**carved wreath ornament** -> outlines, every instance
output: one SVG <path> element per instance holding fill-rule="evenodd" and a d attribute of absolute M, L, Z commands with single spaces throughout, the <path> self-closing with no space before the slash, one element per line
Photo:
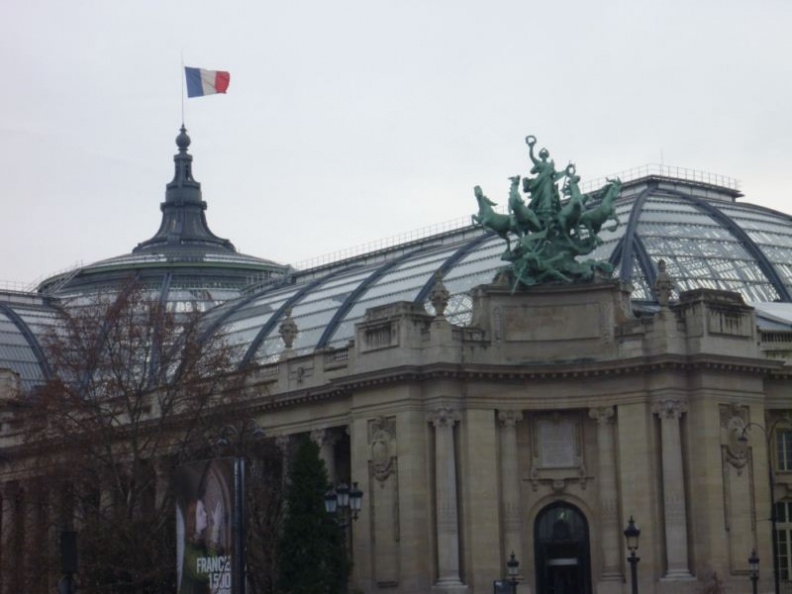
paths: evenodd
<path fill-rule="evenodd" d="M 394 437 L 392 423 L 385 418 L 380 418 L 372 423 L 372 431 L 370 443 L 371 451 L 371 461 L 374 477 L 380 482 L 384 481 L 393 473 L 395 464 L 394 447 Z"/>

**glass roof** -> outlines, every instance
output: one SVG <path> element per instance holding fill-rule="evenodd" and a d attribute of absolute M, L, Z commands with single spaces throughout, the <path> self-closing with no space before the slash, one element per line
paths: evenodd
<path fill-rule="evenodd" d="M 354 329 L 370 308 L 399 301 L 422 304 L 431 315 L 433 308 L 427 301 L 435 273 L 441 270 L 444 283 L 451 295 L 445 316 L 454 324 L 465 325 L 471 322 L 472 288 L 491 282 L 504 263 L 505 242 L 499 237 L 466 227 L 401 244 L 304 271 L 290 269 L 286 275 L 266 279 L 267 283 L 251 293 L 253 285 L 242 286 L 238 279 L 220 275 L 209 282 L 199 269 L 185 269 L 168 277 L 144 277 L 152 291 L 169 291 L 168 299 L 178 306 L 198 303 L 206 312 L 206 325 L 238 346 L 243 361 L 269 362 L 277 359 L 285 348 L 278 329 L 289 310 L 299 332 L 292 347 L 300 354 L 323 348 L 343 348 L 354 336 Z M 629 186 L 615 205 L 620 226 L 605 225 L 600 234 L 601 244 L 585 259 L 608 260 L 614 264 L 614 275 L 631 283 L 635 300 L 652 300 L 651 287 L 657 273 L 657 262 L 663 258 L 679 292 L 704 287 L 739 292 L 748 303 L 792 302 L 792 216 L 748 204 L 735 202 L 733 190 L 705 200 L 692 182 L 678 181 L 670 191 L 644 182 Z M 36 355 L 35 337 L 40 337 L 57 317 L 53 309 L 13 306 L 14 320 L 5 312 L 0 320 L 0 366 L 4 360 L 30 384 L 41 379 L 43 372 Z M 97 264 L 135 264 L 160 261 L 146 254 L 133 254 Z M 210 255 L 205 260 L 227 260 L 231 271 L 245 255 Z M 63 294 L 81 296 L 79 285 L 64 287 Z"/>
<path fill-rule="evenodd" d="M 44 356 L 41 350 L 43 340 L 49 330 L 57 327 L 58 315 L 55 309 L 49 308 L 28 306 L 17 304 L 12 305 L 6 304 L 0 310 L 0 367 L 8 368 L 19 374 L 23 389 L 29 389 L 45 380 L 45 372 L 42 360 Z"/>
<path fill-rule="evenodd" d="M 240 305 L 228 304 L 212 314 L 222 321 L 223 331 L 233 342 L 248 348 L 248 359 L 264 363 L 277 359 L 284 346 L 277 329 L 285 315 L 285 303 L 292 302 L 292 317 L 300 330 L 293 348 L 300 354 L 319 348 L 341 348 L 354 338 L 354 327 L 371 307 L 398 301 L 422 301 L 429 314 L 434 312 L 426 297 L 436 271 L 444 270 L 443 282 L 452 296 L 445 315 L 456 325 L 471 323 L 472 287 L 490 282 L 501 267 L 506 244 L 496 235 L 471 237 L 469 231 L 456 242 L 429 243 L 406 256 L 403 249 L 373 265 L 351 270 L 348 263 L 336 273 L 328 266 L 325 276 L 309 289 L 296 272 L 293 286 L 270 289 Z M 601 245 L 585 258 L 615 261 L 615 274 L 631 281 L 634 299 L 652 300 L 650 287 L 655 279 L 657 260 L 664 259 L 679 291 L 704 287 L 741 292 L 747 301 L 770 302 L 778 300 L 781 294 L 756 261 L 759 249 L 792 288 L 792 243 L 792 222 L 788 216 L 733 202 L 733 198 L 709 201 L 726 219 L 715 218 L 692 192 L 690 197 L 656 189 L 639 201 L 637 192 L 617 203 L 618 228 L 608 225 L 600 232 Z M 734 226 L 742 227 L 757 246 L 744 244 Z M 306 271 L 305 278 L 317 278 L 312 271 Z M 620 259 L 629 253 L 629 262 Z M 641 210 L 632 214 L 638 204 Z"/>

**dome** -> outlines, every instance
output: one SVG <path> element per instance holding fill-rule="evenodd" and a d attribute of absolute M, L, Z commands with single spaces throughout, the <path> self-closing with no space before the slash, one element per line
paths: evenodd
<path fill-rule="evenodd" d="M 205 214 L 208 205 L 202 198 L 200 183 L 192 177 L 192 156 L 187 152 L 191 141 L 183 125 L 176 139 L 178 152 L 174 157 L 174 178 L 166 187 L 165 201 L 161 203 L 162 219 L 159 230 L 153 237 L 139 244 L 128 254 L 104 260 L 48 278 L 39 285 L 38 293 L 68 299 L 85 297 L 118 286 L 121 282 L 136 281 L 168 302 L 194 303 L 205 309 L 227 300 L 238 297 L 248 288 L 284 274 L 288 267 L 269 260 L 238 253 L 230 241 L 216 236 L 210 231 Z"/>
<path fill-rule="evenodd" d="M 186 148 L 189 143 L 182 135 L 175 160 L 177 173 L 163 204 L 163 223 L 157 234 L 128 254 L 108 259 L 44 281 L 37 295 L 8 296 L 0 300 L 0 353 L 5 365 L 20 374 L 24 385 L 33 386 L 48 374 L 39 339 L 57 320 L 56 304 L 87 296 L 133 277 L 172 303 L 186 302 L 202 304 L 208 329 L 221 334 L 240 348 L 240 365 L 276 361 L 284 347 L 278 327 L 289 316 L 300 330 L 292 346 L 297 354 L 344 347 L 354 336 L 354 327 L 369 308 L 406 300 L 433 309 L 427 301 L 438 272 L 451 296 L 445 315 L 453 324 L 466 325 L 471 321 L 473 287 L 491 282 L 503 265 L 504 240 L 478 227 L 466 226 L 300 271 L 265 260 L 237 253 L 229 241 L 213 236 L 204 222 L 205 203 L 200 199 L 199 184 L 192 180 Z M 792 216 L 743 201 L 735 181 L 725 178 L 704 177 L 694 171 L 657 168 L 639 170 L 631 177 L 622 176 L 624 184 L 615 205 L 619 226 L 601 231 L 602 244 L 588 257 L 612 263 L 615 277 L 631 285 L 635 312 L 657 309 L 652 293 L 659 260 L 664 260 L 677 292 L 705 288 L 737 292 L 757 310 L 758 322 L 763 328 L 792 329 Z M 471 196 L 471 213 L 476 205 Z"/>

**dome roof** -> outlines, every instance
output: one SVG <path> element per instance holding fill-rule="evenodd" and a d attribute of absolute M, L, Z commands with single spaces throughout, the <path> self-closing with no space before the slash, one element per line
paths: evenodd
<path fill-rule="evenodd" d="M 503 265 L 504 240 L 479 228 L 466 226 L 302 271 L 295 270 L 237 253 L 227 241 L 213 236 L 206 226 L 196 181 L 174 186 L 175 180 L 190 181 L 185 138 L 180 136 L 176 178 L 168 187 L 160 232 L 127 255 L 105 260 L 43 282 L 39 295 L 7 294 L 0 299 L 0 365 L 18 372 L 26 388 L 43 380 L 48 372 L 39 339 L 57 320 L 56 297 L 82 296 L 135 275 L 169 300 L 203 301 L 209 331 L 221 333 L 242 349 L 240 364 L 277 360 L 284 347 L 278 329 L 289 315 L 300 330 L 292 347 L 299 353 L 343 347 L 354 337 L 354 326 L 370 308 L 402 300 L 422 304 L 431 312 L 428 298 L 438 272 L 451 295 L 445 315 L 453 324 L 464 325 L 470 323 L 473 287 L 490 282 Z M 650 287 L 654 284 L 659 260 L 664 260 L 678 291 L 706 288 L 734 291 L 755 307 L 762 328 L 792 328 L 792 216 L 738 200 L 742 195 L 730 180 L 703 180 L 695 176 L 662 170 L 643 172 L 625 181 L 615 207 L 620 223 L 615 229 L 601 231 L 602 244 L 588 257 L 611 262 L 615 276 L 632 285 L 636 309 L 656 308 Z M 190 233 L 183 232 L 188 218 L 196 225 Z M 173 229 L 177 241 L 168 241 L 168 229 Z M 265 276 L 264 284 L 251 282 Z"/>
<path fill-rule="evenodd" d="M 658 261 L 664 259 L 678 292 L 703 287 L 737 292 L 757 308 L 763 323 L 791 327 L 792 311 L 792 216 L 765 208 L 736 201 L 741 195 L 735 184 L 674 177 L 667 171 L 645 172 L 625 182 L 615 210 L 621 224 L 615 229 L 600 232 L 602 243 L 588 258 L 609 261 L 614 267 L 614 276 L 633 285 L 633 299 L 650 307 L 654 301 L 650 288 L 655 282 Z M 288 283 L 276 284 L 214 309 L 206 315 L 213 328 L 244 349 L 243 363 L 275 361 L 284 345 L 277 329 L 289 311 L 300 331 L 292 347 L 298 352 L 345 346 L 354 336 L 354 326 L 369 308 L 398 301 L 421 303 L 431 310 L 428 297 L 438 271 L 452 298 L 444 315 L 454 324 L 469 324 L 472 303 L 471 290 L 477 285 L 491 282 L 496 272 L 505 265 L 501 259 L 505 246 L 502 238 L 477 228 L 467 227 L 318 268 L 293 273 Z M 762 307 L 761 303 L 774 303 L 775 308 Z"/>
<path fill-rule="evenodd" d="M 197 302 L 207 309 L 219 303 L 239 296 L 247 287 L 283 274 L 289 268 L 269 260 L 238 253 L 230 241 L 216 236 L 209 229 L 205 214 L 208 205 L 202 200 L 201 185 L 192 176 L 192 157 L 187 151 L 191 141 L 183 125 L 176 139 L 178 152 L 174 157 L 174 178 L 166 187 L 165 201 L 161 203 L 162 221 L 156 234 L 133 249 L 132 253 L 104 260 L 48 278 L 39 285 L 38 293 L 65 298 L 77 298 L 116 286 L 120 283 L 133 279 L 160 295 L 163 300 L 181 302 Z"/>

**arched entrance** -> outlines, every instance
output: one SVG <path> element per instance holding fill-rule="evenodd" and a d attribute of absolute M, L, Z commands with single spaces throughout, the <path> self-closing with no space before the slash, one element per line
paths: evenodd
<path fill-rule="evenodd" d="M 590 552 L 588 524 L 585 517 L 578 508 L 566 502 L 557 501 L 544 508 L 537 517 L 534 526 L 535 564 L 537 594 L 591 594 Z"/>

